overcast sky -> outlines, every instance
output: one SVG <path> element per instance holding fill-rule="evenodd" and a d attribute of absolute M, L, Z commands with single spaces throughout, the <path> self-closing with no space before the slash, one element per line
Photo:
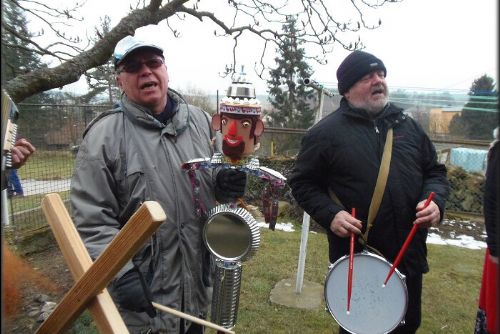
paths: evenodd
<path fill-rule="evenodd" d="M 386 5 L 378 10 L 376 16 L 382 19 L 382 27 L 361 33 L 361 39 L 366 47 L 365 51 L 372 53 L 382 59 L 387 68 L 387 80 L 390 88 L 423 88 L 443 90 L 467 90 L 475 79 L 486 74 L 498 81 L 498 33 L 497 0 L 405 0 L 400 3 Z M 224 70 L 224 66 L 232 61 L 232 39 L 217 38 L 213 35 L 214 25 L 191 20 L 186 24 L 178 27 L 182 34 L 181 38 L 174 38 L 164 25 L 146 27 L 138 30 L 136 35 L 146 38 L 151 38 L 164 47 L 170 78 L 170 87 L 183 89 L 191 85 L 210 93 L 227 88 L 228 80 L 220 78 L 219 73 Z M 86 12 L 84 24 L 91 27 L 98 22 L 98 17 L 107 14 L 111 16 L 115 25 L 129 8 L 128 1 L 117 1 L 88 0 L 86 6 L 92 10 Z M 255 84 L 258 94 L 264 94 L 266 90 L 266 83 L 258 79 L 253 72 L 253 64 L 260 58 L 260 49 L 255 48 L 255 42 L 250 37 L 240 42 L 241 48 L 238 52 L 239 64 L 244 63 L 246 71 Z M 315 73 L 312 78 L 328 87 L 336 87 L 335 73 L 338 66 L 349 52 L 337 46 L 334 52 L 328 58 L 328 65 L 319 65 L 311 61 Z M 306 54 L 311 55 L 306 47 Z"/>

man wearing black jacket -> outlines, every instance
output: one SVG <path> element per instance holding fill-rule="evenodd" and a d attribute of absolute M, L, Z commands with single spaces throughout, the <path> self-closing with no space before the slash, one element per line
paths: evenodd
<path fill-rule="evenodd" d="M 393 128 L 393 142 L 389 173 L 378 212 L 369 231 L 367 244 L 380 252 L 389 261 L 393 263 L 413 224 L 420 224 L 416 234 L 397 269 L 405 275 L 409 298 L 405 324 L 395 329 L 392 333 L 415 333 L 421 323 L 421 306 L 422 274 L 428 271 L 426 240 L 428 227 L 438 225 L 442 219 L 449 190 L 445 166 L 438 162 L 434 146 L 419 124 L 403 113 L 402 109 L 388 102 L 388 90 L 385 78 L 387 71 L 382 61 L 373 55 L 362 51 L 354 51 L 342 62 L 337 71 L 339 93 L 343 96 L 339 108 L 310 129 L 303 139 L 301 148 L 289 181 L 294 197 L 302 208 L 318 223 L 326 229 L 329 243 L 329 257 L 331 264 L 349 252 L 349 236 L 352 231 L 359 235 L 365 232 L 368 213 L 376 183 L 388 130 Z M 431 192 L 436 193 L 433 201 L 424 209 L 424 202 Z M 350 215 L 351 208 L 356 208 L 356 219 Z M 360 251 L 361 245 L 357 242 L 356 251 Z M 339 333 L 347 333 L 342 328 Z"/>

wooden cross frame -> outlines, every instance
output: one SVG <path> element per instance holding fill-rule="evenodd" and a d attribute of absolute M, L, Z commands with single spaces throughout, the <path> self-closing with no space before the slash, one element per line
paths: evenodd
<path fill-rule="evenodd" d="M 99 332 L 103 334 L 125 334 L 129 332 L 120 315 L 106 287 L 112 279 L 125 264 L 139 249 L 142 245 L 166 219 L 166 215 L 161 207 L 157 202 L 151 201 L 144 202 L 115 237 L 99 257 L 93 263 L 78 233 L 62 200 L 58 194 L 53 193 L 45 196 L 42 200 L 42 207 L 63 255 L 76 283 L 66 294 L 54 310 L 38 329 L 37 334 L 49 334 L 60 333 L 67 329 L 86 307 L 90 309 Z M 157 309 L 216 330 L 220 333 L 234 334 L 235 332 L 210 322 L 153 302 L 153 306 Z"/>
<path fill-rule="evenodd" d="M 35 333 L 46 334 L 60 333 L 67 329 L 86 307 L 89 307 L 99 331 L 105 334 L 129 333 L 106 287 L 118 272 L 162 223 L 166 221 L 166 216 L 162 208 L 156 201 L 145 201 L 129 220 L 99 257 L 93 263 L 59 195 L 55 193 L 44 196 L 42 202 L 42 207 L 69 268 L 76 282 L 74 286 L 69 290 L 50 315 L 41 325 Z"/>

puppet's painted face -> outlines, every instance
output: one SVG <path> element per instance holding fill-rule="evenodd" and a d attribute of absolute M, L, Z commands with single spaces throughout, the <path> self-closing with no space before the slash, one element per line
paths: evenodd
<path fill-rule="evenodd" d="M 212 118 L 212 127 L 216 130 L 220 130 L 223 136 L 222 150 L 224 155 L 234 162 L 253 154 L 255 150 L 256 139 L 263 133 L 264 126 L 260 118 L 257 116 L 237 115 L 225 113 L 221 113 L 219 114 L 215 114 Z"/>

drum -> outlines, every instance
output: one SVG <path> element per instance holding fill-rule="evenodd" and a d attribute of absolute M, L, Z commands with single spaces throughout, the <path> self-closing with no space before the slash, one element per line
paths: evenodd
<path fill-rule="evenodd" d="M 347 312 L 347 282 L 349 262 L 349 255 L 344 256 L 335 262 L 328 273 L 325 282 L 324 293 L 328 310 L 339 325 L 350 333 L 361 334 L 384 334 L 392 331 L 404 321 L 407 305 L 408 295 L 404 276 L 396 269 L 387 284 L 383 286 L 386 277 L 392 265 L 382 257 L 365 251 L 354 255 L 350 311 Z"/>

